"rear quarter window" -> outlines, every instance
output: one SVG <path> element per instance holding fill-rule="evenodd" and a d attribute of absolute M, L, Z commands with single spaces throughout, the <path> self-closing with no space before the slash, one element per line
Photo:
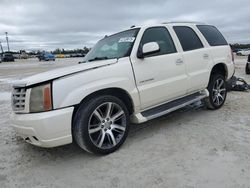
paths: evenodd
<path fill-rule="evenodd" d="M 198 25 L 197 27 L 203 35 L 209 44 L 211 46 L 215 46 L 228 45 L 227 41 L 225 39 L 218 29 L 216 27 L 207 25 Z"/>

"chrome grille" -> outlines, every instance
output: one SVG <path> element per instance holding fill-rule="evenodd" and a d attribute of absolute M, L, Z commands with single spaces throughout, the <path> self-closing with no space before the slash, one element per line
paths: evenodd
<path fill-rule="evenodd" d="M 25 109 L 25 104 L 26 92 L 26 88 L 14 88 L 12 94 L 12 107 L 14 111 L 21 111 Z"/>

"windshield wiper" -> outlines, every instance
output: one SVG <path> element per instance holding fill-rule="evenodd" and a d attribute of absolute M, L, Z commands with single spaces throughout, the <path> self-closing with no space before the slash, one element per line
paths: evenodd
<path fill-rule="evenodd" d="M 88 62 L 102 60 L 106 60 L 110 58 L 106 57 L 95 57 L 95 58 L 88 60 Z"/>

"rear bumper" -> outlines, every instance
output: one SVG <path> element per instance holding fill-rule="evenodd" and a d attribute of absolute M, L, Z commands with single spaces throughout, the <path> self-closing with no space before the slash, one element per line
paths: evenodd
<path fill-rule="evenodd" d="M 13 126 L 17 133 L 28 142 L 34 145 L 42 147 L 54 147 L 67 144 L 72 143 L 71 125 L 71 121 L 74 107 L 70 107 L 68 108 L 46 112 L 30 114 L 14 114 Z"/>

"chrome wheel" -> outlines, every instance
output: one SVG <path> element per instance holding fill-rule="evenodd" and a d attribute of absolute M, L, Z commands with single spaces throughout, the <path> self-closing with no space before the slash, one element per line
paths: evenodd
<path fill-rule="evenodd" d="M 88 133 L 92 143 L 97 147 L 103 149 L 108 149 L 112 148 L 118 144 L 121 140 L 123 137 L 126 130 L 126 117 L 124 112 L 121 107 L 117 104 L 113 102 L 106 102 L 97 107 L 90 116 L 88 126 Z"/>
<path fill-rule="evenodd" d="M 223 103 L 224 103 L 226 96 L 226 88 L 225 81 L 222 79 L 221 78 L 217 79 L 214 83 L 214 84 L 212 92 L 212 97 L 213 103 L 217 105 L 218 106 L 219 106 Z"/>

